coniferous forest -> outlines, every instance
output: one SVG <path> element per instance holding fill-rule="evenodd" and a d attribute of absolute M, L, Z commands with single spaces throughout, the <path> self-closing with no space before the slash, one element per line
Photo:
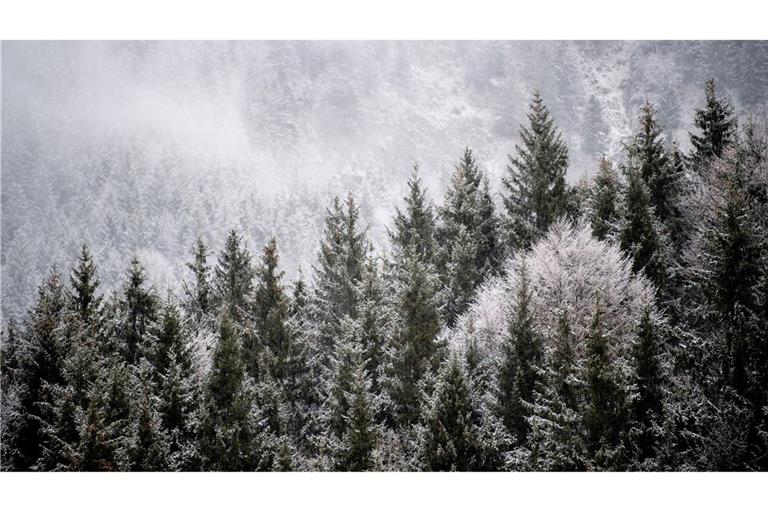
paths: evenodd
<path fill-rule="evenodd" d="M 100 262 L 85 243 L 76 259 L 51 268 L 26 315 L 5 320 L 2 337 L 2 468 L 17 471 L 768 471 L 768 126 L 764 115 L 737 115 L 730 99 L 709 79 L 698 93 L 687 150 L 665 136 L 658 106 L 646 101 L 636 113 L 637 127 L 616 158 L 603 157 L 588 178 L 568 183 L 569 148 L 543 93 L 533 93 L 501 182 L 492 183 L 473 149 L 458 147 L 443 197 L 432 196 L 415 164 L 393 218 L 387 224 L 388 248 L 374 246 L 354 194 L 342 194 L 327 205 L 315 263 L 289 280 L 281 263 L 281 240 L 273 237 L 262 247 L 250 247 L 235 228 L 215 248 L 192 236 L 188 241 L 187 278 L 180 288 L 161 292 L 139 256 L 132 259 L 116 289 L 100 283 Z"/>

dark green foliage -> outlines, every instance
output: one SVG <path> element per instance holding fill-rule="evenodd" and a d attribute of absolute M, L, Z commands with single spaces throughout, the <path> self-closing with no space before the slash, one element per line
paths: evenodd
<path fill-rule="evenodd" d="M 533 312 L 531 308 L 531 291 L 529 287 L 527 268 L 523 266 L 519 271 L 520 280 L 516 294 L 516 300 L 510 313 L 507 329 L 502 348 L 501 363 L 498 378 L 497 404 L 498 414 L 507 429 L 516 439 L 519 444 L 524 444 L 531 429 L 527 420 L 538 379 L 537 368 L 541 365 L 542 351 L 542 341 L 533 324 Z"/>
<path fill-rule="evenodd" d="M 473 395 L 467 375 L 462 363 L 457 356 L 451 356 L 441 368 L 433 394 L 424 407 L 423 416 L 424 429 L 421 442 L 421 458 L 425 469 L 431 471 L 484 471 L 500 469 L 502 462 L 500 447 L 505 441 L 503 434 L 499 434 L 498 430 L 490 430 L 496 438 L 490 438 L 487 434 L 490 420 L 486 417 L 487 411 L 483 409 Z"/>
<path fill-rule="evenodd" d="M 626 393 L 618 381 L 617 374 L 610 356 L 610 341 L 603 330 L 601 305 L 598 297 L 590 330 L 586 342 L 586 371 L 585 375 L 586 391 L 586 407 L 585 411 L 586 443 L 588 451 L 597 469 L 610 469 L 620 462 L 623 455 L 623 445 L 627 424 L 627 412 Z"/>
<path fill-rule="evenodd" d="M 256 337 L 247 337 L 248 342 L 245 347 L 245 355 L 249 374 L 254 378 L 258 378 L 258 360 L 263 357 L 270 365 L 265 371 L 270 371 L 275 378 L 282 379 L 284 372 L 284 367 L 290 341 L 290 335 L 288 325 L 289 304 L 281 282 L 283 272 L 277 272 L 278 260 L 277 240 L 273 237 L 265 247 L 261 263 L 256 270 L 256 281 L 252 299 L 253 323 Z"/>
<path fill-rule="evenodd" d="M 95 264 L 89 251 L 87 245 L 83 244 L 77 263 L 70 276 L 70 281 L 72 289 L 71 294 L 71 300 L 73 304 L 73 308 L 78 314 L 85 324 L 98 314 L 102 299 L 97 291 L 99 284 L 99 280 L 97 276 Z"/>
<path fill-rule="evenodd" d="M 663 290 L 667 279 L 667 263 L 665 237 L 651 204 L 648 189 L 638 169 L 630 168 L 626 170 L 628 183 L 624 198 L 621 223 L 618 238 L 620 246 L 632 259 L 634 272 L 643 272 L 656 286 L 659 290 Z"/>
<path fill-rule="evenodd" d="M 600 167 L 594 179 L 594 187 L 589 210 L 589 219 L 593 234 L 598 239 L 605 240 L 616 232 L 619 219 L 620 182 L 611 162 L 603 157 L 600 163 Z"/>
<path fill-rule="evenodd" d="M 690 159 L 695 166 L 700 166 L 707 163 L 712 157 L 720 157 L 727 146 L 735 141 L 737 124 L 732 108 L 728 100 L 716 97 L 715 83 L 714 79 L 709 79 L 705 85 L 706 103 L 704 107 L 695 111 L 694 124 L 701 134 L 690 134 L 691 143 L 694 149 Z"/>
<path fill-rule="evenodd" d="M 147 286 L 145 269 L 135 256 L 131 261 L 127 275 L 123 285 L 123 294 L 119 306 L 120 315 L 119 328 L 122 340 L 122 351 L 126 361 L 131 364 L 137 363 L 146 345 L 145 338 L 149 329 L 157 316 L 158 299 L 153 290 Z"/>
<path fill-rule="evenodd" d="M 566 213 L 567 203 L 567 187 L 565 179 L 568 162 L 568 150 L 541 96 L 537 90 L 529 107 L 528 126 L 521 126 L 520 135 L 522 146 L 515 145 L 516 156 L 510 155 L 506 174 L 503 180 L 508 242 L 511 249 L 525 249 L 548 229 L 550 224 Z"/>
<path fill-rule="evenodd" d="M 199 438 L 200 455 L 205 469 L 219 471 L 223 470 L 238 471 L 255 469 L 257 464 L 254 437 L 257 429 L 252 415 L 254 393 L 248 379 L 239 332 L 234 322 L 225 315 L 219 322 L 219 336 L 218 343 L 214 351 L 210 369 L 204 387 Z"/>
<path fill-rule="evenodd" d="M 471 150 L 466 148 L 462 157 L 454 172 L 442 206 L 439 210 L 440 222 L 437 232 L 439 247 L 437 266 L 444 290 L 446 307 L 445 316 L 447 323 L 451 326 L 459 314 L 463 312 L 468 304 L 468 298 L 482 281 L 497 269 L 500 262 L 500 251 L 498 235 L 498 224 L 487 180 L 479 169 Z M 460 276 L 459 268 L 464 273 Z"/>
<path fill-rule="evenodd" d="M 406 205 L 404 213 L 397 209 L 394 220 L 395 230 L 389 234 L 393 244 L 398 254 L 404 254 L 412 243 L 415 247 L 418 255 L 424 262 L 433 262 L 435 254 L 435 223 L 432 204 L 427 200 L 426 190 L 422 189 L 421 182 L 418 174 L 419 166 L 415 164 L 412 174 L 408 181 L 409 192 L 405 199 Z"/>
<path fill-rule="evenodd" d="M 225 311 L 234 321 L 242 321 L 248 310 L 248 301 L 253 284 L 254 270 L 251 263 L 251 257 L 241 236 L 233 229 L 228 234 L 224 248 L 220 253 L 214 270 L 212 282 L 213 302 L 218 309 Z"/>
<path fill-rule="evenodd" d="M 208 316 L 211 312 L 212 293 L 210 279 L 210 267 L 208 263 L 209 250 L 202 240 L 198 238 L 192 251 L 193 261 L 187 264 L 188 269 L 193 273 L 193 283 L 185 285 L 185 307 L 189 316 L 193 318 L 196 322 L 200 322 Z"/>

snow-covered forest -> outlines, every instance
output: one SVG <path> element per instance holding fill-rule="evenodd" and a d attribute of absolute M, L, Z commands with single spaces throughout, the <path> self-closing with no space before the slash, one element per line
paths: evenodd
<path fill-rule="evenodd" d="M 3 44 L 1 460 L 3 470 L 73 471 L 531 471 L 768 470 L 768 67 L 768 44 L 755 42 L 489 43 L 67 43 Z"/>

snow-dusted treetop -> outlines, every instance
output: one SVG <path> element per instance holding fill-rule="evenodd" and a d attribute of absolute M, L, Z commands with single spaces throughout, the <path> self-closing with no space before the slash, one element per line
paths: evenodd
<path fill-rule="evenodd" d="M 576 340 L 583 340 L 590 327 L 598 292 L 603 313 L 603 330 L 612 342 L 612 356 L 621 359 L 627 358 L 635 329 L 641 317 L 644 306 L 654 302 L 654 289 L 647 279 L 632 273 L 631 264 L 618 247 L 592 237 L 589 226 L 562 221 L 553 225 L 544 238 L 532 247 L 530 251 L 516 254 L 508 259 L 502 276 L 492 278 L 479 289 L 475 302 L 459 320 L 454 330 L 441 334 L 447 337 L 453 349 L 462 350 L 472 332 L 480 340 L 484 351 L 497 352 L 501 338 L 506 333 L 508 313 L 514 305 L 523 267 L 527 268 L 535 325 L 546 340 L 551 340 L 556 330 L 559 316 L 566 310 Z M 575 348 L 578 357 L 584 357 L 584 342 L 579 342 Z"/>

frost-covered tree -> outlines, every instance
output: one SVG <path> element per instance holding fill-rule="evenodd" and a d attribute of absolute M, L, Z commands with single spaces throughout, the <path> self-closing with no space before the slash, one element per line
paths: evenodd
<path fill-rule="evenodd" d="M 511 248 L 528 248 L 532 242 L 545 233 L 550 224 L 566 213 L 567 203 L 567 187 L 565 179 L 568 163 L 568 150 L 538 90 L 534 95 L 527 115 L 529 126 L 521 126 L 520 135 L 522 146 L 515 145 L 516 156 L 510 155 L 507 173 L 503 179 L 504 192 L 503 196 L 506 213 L 506 219 L 508 242 Z"/>
<path fill-rule="evenodd" d="M 240 336 L 236 324 L 225 315 L 220 321 L 218 342 L 214 351 L 210 370 L 204 385 L 199 436 L 199 448 L 203 466 L 206 470 L 220 470 L 236 471 L 256 469 L 257 465 L 255 444 L 256 426 L 253 418 L 254 394 L 250 380 L 247 375 Z"/>
<path fill-rule="evenodd" d="M 359 225 L 359 207 L 350 193 L 343 203 L 336 197 L 325 218 L 325 225 L 315 273 L 313 304 L 313 316 L 319 330 L 319 341 L 323 350 L 330 351 L 335 339 L 339 334 L 342 320 L 346 317 L 355 318 L 358 304 L 357 290 L 362 274 L 367 247 L 366 233 Z"/>
<path fill-rule="evenodd" d="M 447 307 L 446 320 L 449 324 L 465 309 L 467 303 L 466 296 L 471 294 L 475 287 L 498 268 L 499 258 L 498 221 L 495 215 L 487 179 L 478 167 L 471 149 L 466 148 L 462 157 L 454 172 L 442 206 L 439 210 L 440 222 L 437 231 L 439 250 L 437 267 L 442 279 Z M 464 274 L 459 282 L 459 271 Z"/>
<path fill-rule="evenodd" d="M 605 240 L 615 234 L 619 219 L 619 210 L 620 190 L 621 186 L 618 175 L 615 171 L 611 162 L 607 158 L 602 158 L 600 164 L 598 172 L 594 178 L 594 186 L 588 213 L 593 235 L 600 240 Z"/>
<path fill-rule="evenodd" d="M 388 233 L 398 255 L 403 255 L 411 244 L 415 245 L 418 255 L 426 262 L 433 262 L 435 255 L 435 222 L 432 203 L 427 199 L 426 189 L 422 188 L 421 180 L 419 176 L 419 165 L 415 164 L 411 175 L 408 181 L 408 194 L 405 198 L 405 207 L 404 211 L 396 209 L 394 221 L 394 230 Z"/>
<path fill-rule="evenodd" d="M 217 263 L 214 267 L 211 286 L 213 302 L 218 310 L 223 309 L 234 321 L 242 321 L 248 309 L 248 302 L 253 284 L 254 270 L 252 266 L 250 255 L 241 236 L 233 229 L 229 233 L 225 242 L 225 246 L 218 256 Z"/>
<path fill-rule="evenodd" d="M 531 430 L 529 437 L 530 453 L 529 468 L 537 470 L 568 471 L 583 470 L 588 467 L 588 460 L 583 417 L 584 383 L 576 356 L 575 347 L 576 343 L 567 312 L 563 312 L 559 318 L 557 331 L 553 342 L 548 349 L 544 363 L 540 369 L 541 376 L 533 397 L 532 413 L 528 419 Z"/>
<path fill-rule="evenodd" d="M 210 267 L 208 263 L 209 250 L 202 239 L 198 238 L 191 252 L 193 258 L 192 262 L 187 263 L 187 268 L 193 273 L 193 282 L 185 284 L 185 299 L 184 304 L 187 315 L 194 319 L 198 323 L 206 319 L 211 312 L 212 293 L 211 284 Z"/>
<path fill-rule="evenodd" d="M 442 366 L 436 382 L 434 392 L 424 406 L 423 413 L 423 431 L 421 435 L 420 456 L 425 469 L 431 471 L 484 471 L 500 469 L 503 463 L 502 447 L 506 439 L 497 429 L 489 429 L 488 410 L 483 408 L 470 388 L 470 383 L 461 359 L 455 354 L 449 357 Z M 492 437 L 486 434 L 493 432 Z"/>
<path fill-rule="evenodd" d="M 714 78 L 705 83 L 705 92 L 706 102 L 704 107 L 695 111 L 694 124 L 701 134 L 690 134 L 690 140 L 693 147 L 693 151 L 690 157 L 693 164 L 698 167 L 707 162 L 713 157 L 721 156 L 725 148 L 735 141 L 737 124 L 732 107 L 727 99 L 717 97 Z"/>
<path fill-rule="evenodd" d="M 102 298 L 98 293 L 98 288 L 100 283 L 97 274 L 95 264 L 87 245 L 83 244 L 76 266 L 72 270 L 70 277 L 71 290 L 70 295 L 73 307 L 78 313 L 82 321 L 86 323 L 97 315 L 101 304 Z"/>
<path fill-rule="evenodd" d="M 290 332 L 287 324 L 289 312 L 289 304 L 281 281 L 284 273 L 277 270 L 278 264 L 277 240 L 273 237 L 265 246 L 261 263 L 256 269 L 256 276 L 252 302 L 252 314 L 255 336 L 246 338 L 245 354 L 247 367 L 250 374 L 254 379 L 258 377 L 258 363 L 260 358 L 264 358 L 268 365 L 266 369 L 278 380 L 283 377 L 285 362 L 290 341 Z"/>
<path fill-rule="evenodd" d="M 418 420 L 420 404 L 420 383 L 425 374 L 436 369 L 439 363 L 439 345 L 437 337 L 440 327 L 439 304 L 437 298 L 438 287 L 437 278 L 430 265 L 426 265 L 420 260 L 416 248 L 412 246 L 405 259 L 395 271 L 395 327 L 391 345 L 384 386 L 391 402 L 389 408 L 394 420 L 401 425 L 411 425 Z"/>
<path fill-rule="evenodd" d="M 501 359 L 497 381 L 497 395 L 496 399 L 499 417 L 503 420 L 504 424 L 519 444 L 525 444 L 529 431 L 527 418 L 530 414 L 530 405 L 533 401 L 533 393 L 537 385 L 538 373 L 542 356 L 542 343 L 540 335 L 535 328 L 532 308 L 527 265 L 523 261 L 520 267 L 516 269 L 520 277 L 520 284 L 508 319 L 506 336 L 502 339 L 501 352 Z"/>
<path fill-rule="evenodd" d="M 131 261 L 123 286 L 123 292 L 119 304 L 119 317 L 120 346 L 125 360 L 130 364 L 137 363 L 146 347 L 147 343 L 146 337 L 150 328 L 157 317 L 158 298 L 153 289 L 148 283 L 145 268 L 135 256 Z"/>
<path fill-rule="evenodd" d="M 631 257 L 634 271 L 643 273 L 662 291 L 667 281 L 668 268 L 666 237 L 662 227 L 655 214 L 647 187 L 638 169 L 630 167 L 626 170 L 628 182 L 623 201 L 622 214 L 618 236 L 618 241 L 622 249 Z"/>
<path fill-rule="evenodd" d="M 163 427 L 160 415 L 158 411 L 159 399 L 156 395 L 153 379 L 153 370 L 149 362 L 143 358 L 139 363 L 134 384 L 135 385 L 131 421 L 131 427 L 129 433 L 129 445 L 131 470 L 138 471 L 161 471 L 169 468 L 169 450 L 166 431 Z"/>

